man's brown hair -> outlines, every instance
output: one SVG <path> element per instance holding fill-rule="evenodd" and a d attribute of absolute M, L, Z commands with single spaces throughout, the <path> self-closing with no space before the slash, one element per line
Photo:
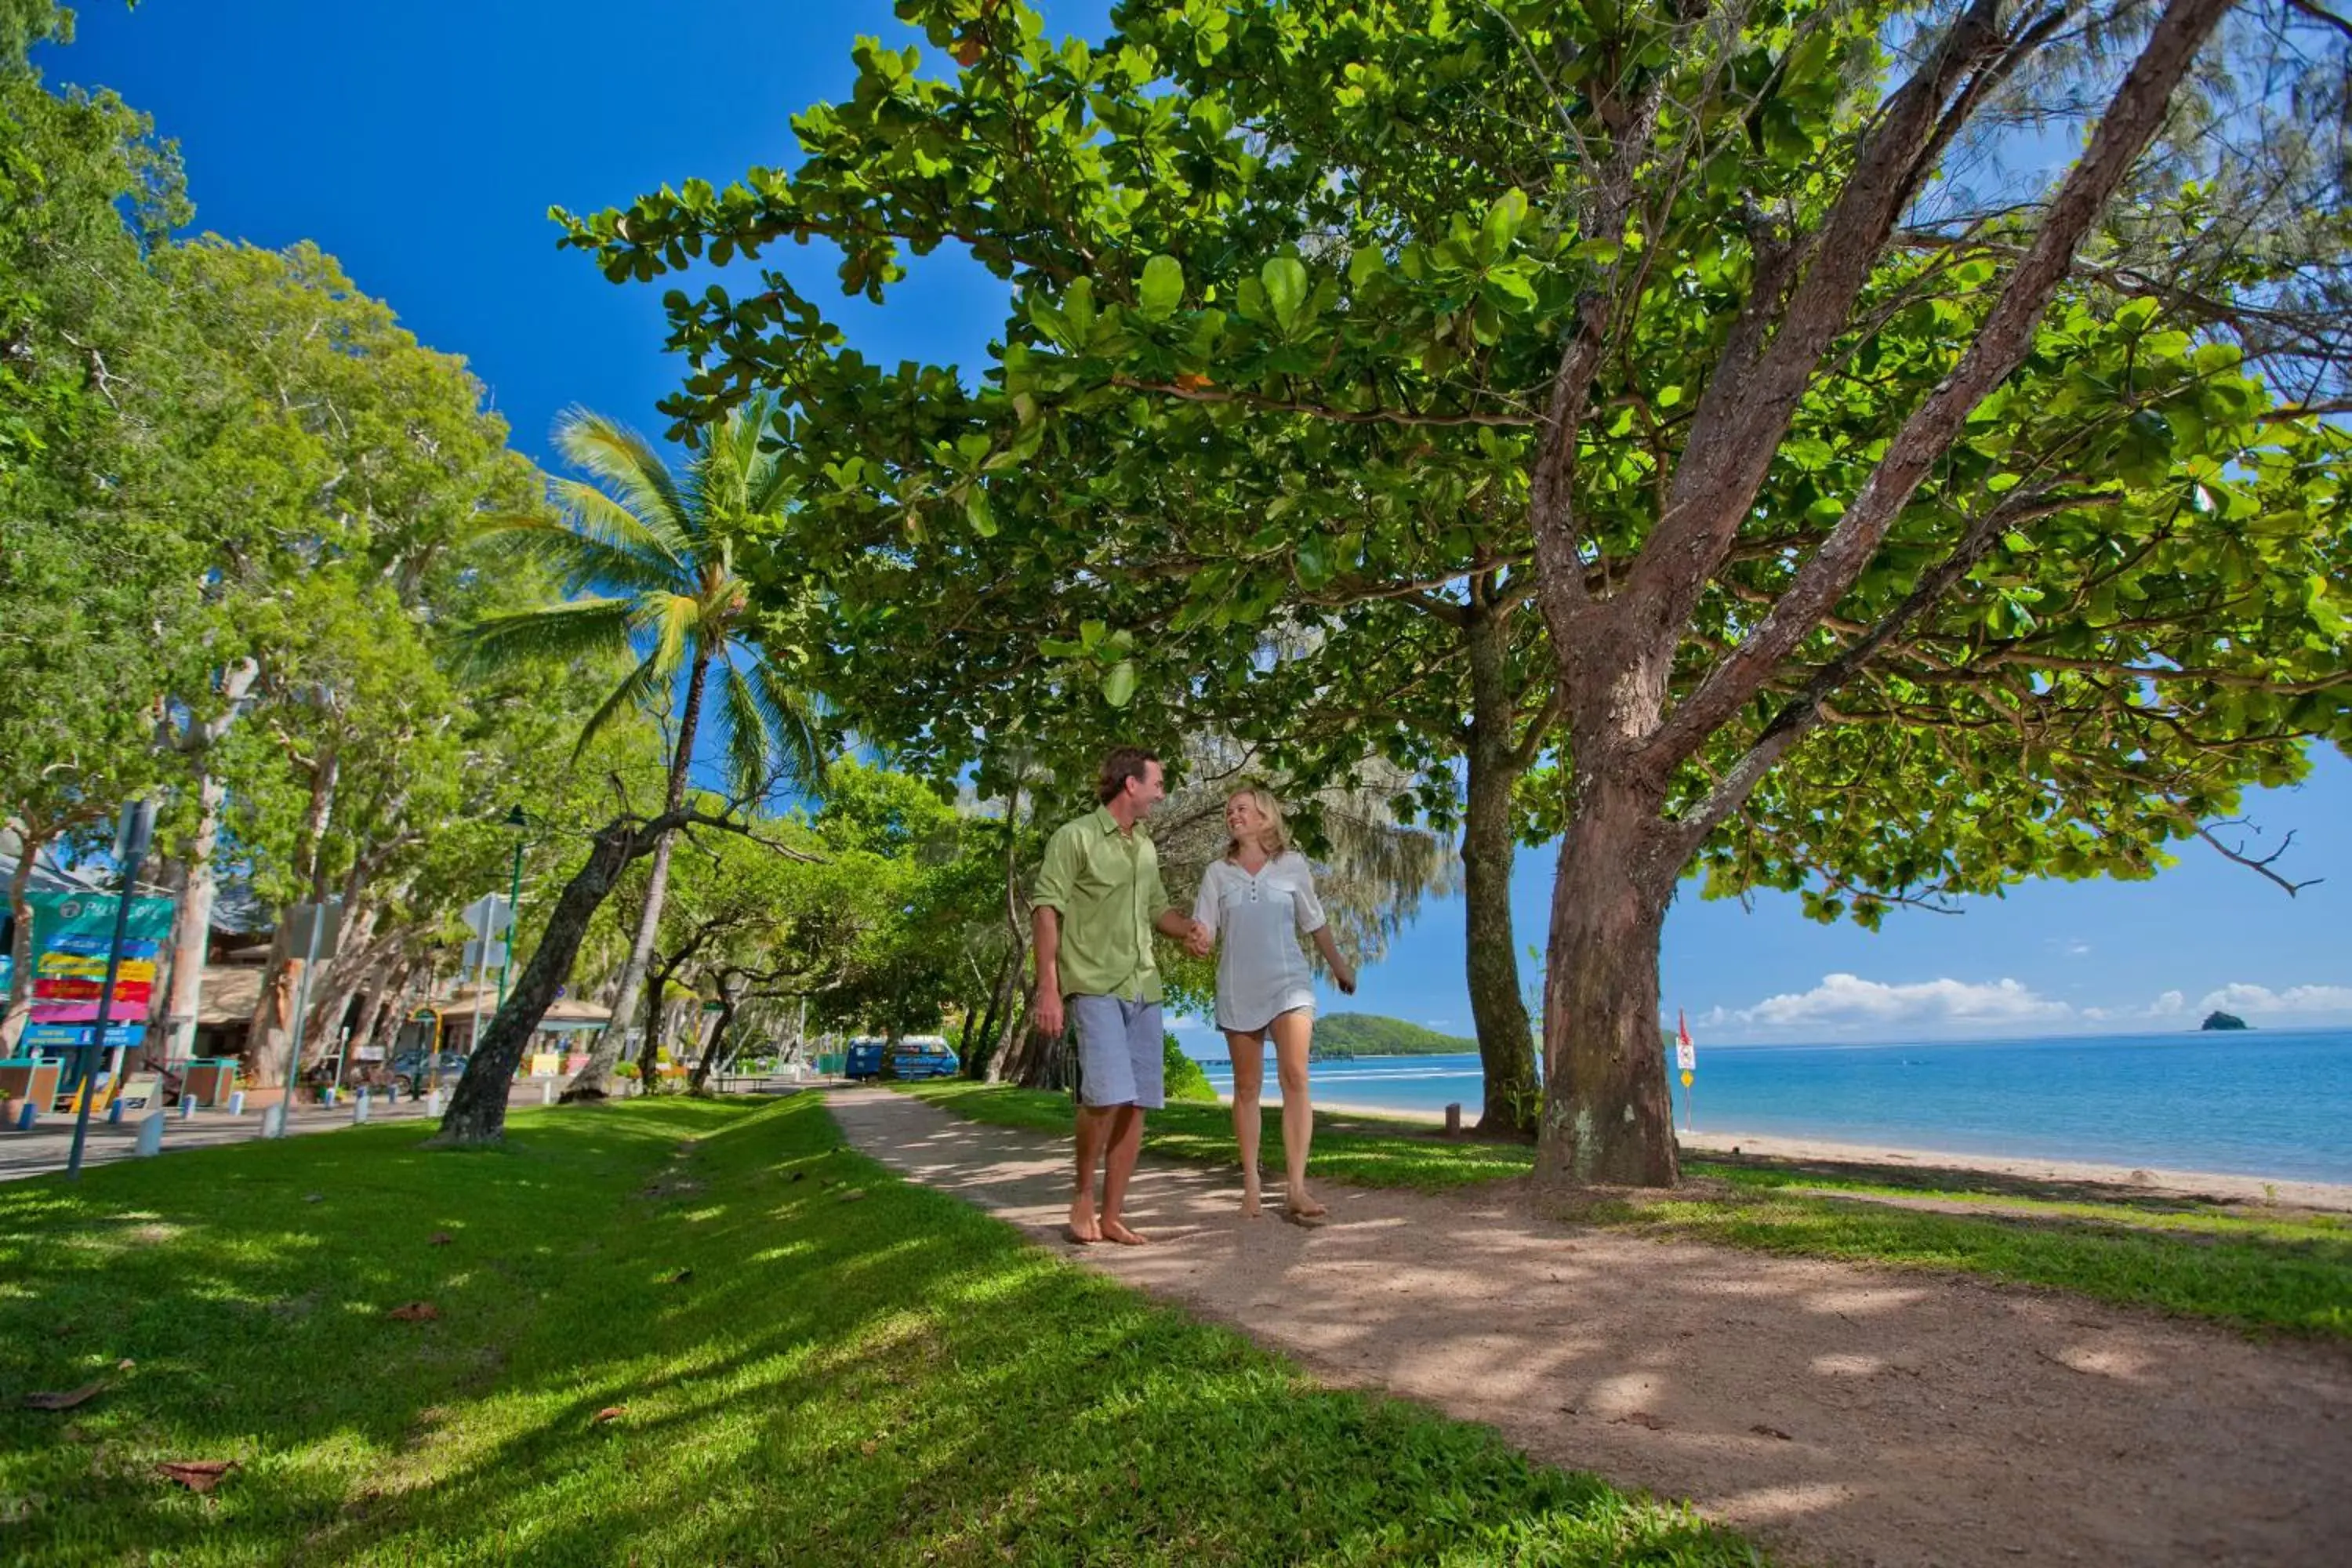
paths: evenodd
<path fill-rule="evenodd" d="M 1123 746 L 1115 748 L 1106 754 L 1100 765 L 1097 786 L 1098 801 L 1106 805 L 1120 795 L 1128 780 L 1143 778 L 1148 764 L 1162 761 L 1156 752 L 1142 747 Z"/>

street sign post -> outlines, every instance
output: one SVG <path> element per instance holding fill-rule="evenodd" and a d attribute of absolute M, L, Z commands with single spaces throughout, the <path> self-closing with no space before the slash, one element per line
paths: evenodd
<path fill-rule="evenodd" d="M 156 807 L 151 801 L 138 800 L 123 807 L 113 853 L 121 879 L 95 1019 L 89 1041 L 81 1049 L 76 1122 L 68 1155 L 67 1179 L 78 1180 L 83 1161 L 88 1124 L 96 1090 L 95 1066 L 109 1036 L 114 996 L 138 874 L 152 838 Z"/>
<path fill-rule="evenodd" d="M 510 928 L 513 919 L 513 902 L 506 897 L 493 892 L 467 906 L 463 913 L 473 937 L 466 946 L 466 962 L 477 970 L 467 1047 L 468 1058 L 478 1048 L 480 1037 L 479 1016 L 482 992 L 488 982 L 488 971 L 494 964 L 504 970 L 506 944 L 493 941 Z M 437 1053 L 431 1067 L 436 1089 L 440 1077 Z"/>
<path fill-rule="evenodd" d="M 298 984 L 284 1092 L 280 1103 L 265 1115 L 264 1136 L 276 1137 L 287 1135 L 298 1082 L 310 983 L 317 963 L 322 958 L 331 958 L 339 942 L 343 901 L 338 897 L 315 903 L 299 903 L 288 910 L 291 943 L 304 952 L 304 963 Z"/>

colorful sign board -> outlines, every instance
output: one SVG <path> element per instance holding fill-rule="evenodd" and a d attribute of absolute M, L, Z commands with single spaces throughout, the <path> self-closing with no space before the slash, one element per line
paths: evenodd
<path fill-rule="evenodd" d="M 79 891 L 30 893 L 34 978 L 31 1021 L 33 1026 L 93 1025 L 102 998 L 119 900 L 116 895 Z M 172 925 L 174 901 L 164 898 L 132 899 L 109 1016 L 113 1025 L 144 1024 L 153 1006 L 160 963 Z M 87 1043 L 87 1027 L 73 1041 L 57 1040 L 56 1045 Z M 49 1039 L 28 1033 L 29 1043 L 50 1044 Z M 118 1044 L 110 1027 L 108 1045 Z"/>

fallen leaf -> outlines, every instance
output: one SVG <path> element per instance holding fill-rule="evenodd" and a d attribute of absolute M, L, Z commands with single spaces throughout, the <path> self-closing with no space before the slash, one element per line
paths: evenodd
<path fill-rule="evenodd" d="M 625 1413 L 625 1406 L 615 1405 L 604 1407 L 596 1412 L 591 1418 L 591 1425 L 601 1425 L 621 1418 Z"/>
<path fill-rule="evenodd" d="M 310 1204 L 316 1204 L 323 1201 L 323 1194 L 314 1192 L 304 1194 L 303 1201 Z"/>
<path fill-rule="evenodd" d="M 1770 1426 L 1762 1424 L 1755 1424 L 1749 1429 L 1752 1433 L 1784 1441 L 1792 1440 L 1790 1434 Z"/>
<path fill-rule="evenodd" d="M 875 1440 L 866 1440 L 859 1445 L 861 1455 L 870 1457 L 876 1453 L 878 1447 L 878 1443 Z"/>
<path fill-rule="evenodd" d="M 429 1239 L 428 1245 L 438 1247 L 452 1245 L 455 1239 L 451 1235 L 446 1232 L 436 1232 Z"/>
<path fill-rule="evenodd" d="M 668 1278 L 667 1282 L 670 1284 L 680 1284 L 692 1280 L 695 1272 L 691 1267 L 680 1268 Z"/>
<path fill-rule="evenodd" d="M 23 1403 L 26 1408 L 47 1411 L 60 1411 L 77 1407 L 100 1393 L 104 1385 L 101 1382 L 94 1382 L 73 1390 L 65 1392 L 43 1392 L 28 1393 L 24 1396 Z"/>
<path fill-rule="evenodd" d="M 126 1372 L 133 1370 L 136 1364 L 133 1359 L 125 1357 L 118 1361 L 117 1371 Z"/>
<path fill-rule="evenodd" d="M 415 1301 L 390 1310 L 387 1316 L 394 1320 L 407 1321 L 426 1321 L 437 1320 L 441 1315 L 437 1307 L 425 1301 Z"/>
<path fill-rule="evenodd" d="M 1636 1410 L 1615 1419 L 1612 1424 L 1634 1424 L 1652 1430 L 1664 1430 L 1667 1424 L 1647 1411 Z"/>
<path fill-rule="evenodd" d="M 845 1203 L 859 1201 L 863 1199 L 867 1195 L 864 1190 L 854 1189 L 842 1194 L 840 1201 Z"/>
<path fill-rule="evenodd" d="M 156 1467 L 159 1473 L 199 1494 L 207 1494 L 215 1489 L 228 1472 L 237 1468 L 237 1462 L 233 1460 L 215 1461 L 164 1462 Z"/>

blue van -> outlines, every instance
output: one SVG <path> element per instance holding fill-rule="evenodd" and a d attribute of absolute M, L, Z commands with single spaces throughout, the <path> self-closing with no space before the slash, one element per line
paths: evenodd
<path fill-rule="evenodd" d="M 942 1036 L 906 1037 L 886 1051 L 882 1067 L 883 1077 L 907 1080 L 954 1076 L 960 1069 L 960 1059 Z"/>
<path fill-rule="evenodd" d="M 844 1079 L 853 1081 L 878 1079 L 883 1074 L 883 1060 L 887 1042 L 878 1037 L 859 1037 L 850 1041 L 845 1054 L 843 1070 Z"/>

